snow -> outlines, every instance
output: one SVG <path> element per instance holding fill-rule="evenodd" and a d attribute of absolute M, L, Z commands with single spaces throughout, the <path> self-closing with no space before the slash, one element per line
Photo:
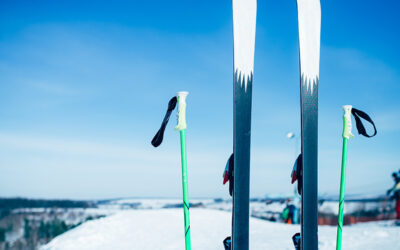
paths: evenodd
<path fill-rule="evenodd" d="M 123 210 L 104 218 L 87 222 L 76 228 L 57 237 L 49 243 L 40 249 L 44 250 L 58 250 L 81 249 L 93 250 L 130 249 L 184 249 L 184 236 L 183 213 L 182 209 L 153 209 L 151 210 Z M 222 240 L 230 234 L 231 216 L 230 212 L 212 209 L 198 208 L 192 208 L 190 212 L 191 218 L 192 249 L 223 249 Z M 400 227 L 394 227 L 392 222 L 385 222 L 364 223 L 351 226 L 345 226 L 343 230 L 343 249 L 400 249 Z M 289 225 L 250 218 L 250 249 L 293 249 L 291 238 L 300 229 L 298 225 Z M 319 249 L 335 249 L 336 227 L 328 226 L 319 226 Z"/>

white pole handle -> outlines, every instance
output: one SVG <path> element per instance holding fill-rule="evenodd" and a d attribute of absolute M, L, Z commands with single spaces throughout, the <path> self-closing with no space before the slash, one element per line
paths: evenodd
<path fill-rule="evenodd" d="M 351 114 L 352 106 L 350 105 L 347 105 L 343 106 L 344 115 L 343 116 L 343 138 L 349 139 L 353 137 L 355 137 L 354 136 L 351 131 L 352 129 Z"/>
<path fill-rule="evenodd" d="M 187 128 L 186 121 L 186 98 L 189 92 L 183 91 L 177 93 L 178 105 L 178 123 L 176 127 L 175 126 L 175 130 L 183 130 Z"/>

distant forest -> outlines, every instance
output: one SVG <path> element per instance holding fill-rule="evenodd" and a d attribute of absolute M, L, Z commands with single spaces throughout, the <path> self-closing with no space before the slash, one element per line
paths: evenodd
<path fill-rule="evenodd" d="M 0 198 L 0 209 L 5 209 L 28 208 L 83 208 L 92 208 L 96 207 L 96 202 L 86 201 L 64 200 L 51 200 L 37 199 L 15 198 Z"/>

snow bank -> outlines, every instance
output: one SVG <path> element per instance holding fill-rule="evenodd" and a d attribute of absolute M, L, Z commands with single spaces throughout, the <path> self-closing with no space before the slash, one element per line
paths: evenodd
<path fill-rule="evenodd" d="M 184 249 L 184 238 L 183 211 L 179 209 L 160 209 L 156 210 L 130 210 L 122 211 L 108 217 L 88 222 L 56 238 L 41 249 L 46 250 L 61 250 L 78 249 L 91 250 L 132 249 L 142 250 L 149 249 L 155 250 L 176 249 Z M 217 250 L 223 250 L 222 240 L 230 233 L 231 213 L 222 211 L 199 208 L 195 208 L 190 210 L 191 216 L 192 249 Z M 366 223 L 344 227 L 343 240 L 343 249 L 400 249 L 400 227 L 394 227 L 387 223 Z M 251 231 L 250 240 L 250 249 L 293 249 L 291 238 L 294 233 L 299 231 L 299 226 L 276 223 L 250 218 Z M 336 227 L 320 226 L 319 231 L 320 249 L 335 249 Z"/>

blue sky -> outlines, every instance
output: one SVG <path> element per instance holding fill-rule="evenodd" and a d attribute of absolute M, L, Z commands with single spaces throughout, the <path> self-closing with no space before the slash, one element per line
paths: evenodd
<path fill-rule="evenodd" d="M 233 60 L 231 3 L 226 1 L 50 1 L 1 1 L 0 10 L 0 196 L 90 199 L 120 197 L 181 197 L 181 180 L 178 133 L 173 130 L 174 118 L 168 126 L 163 145 L 155 150 L 149 143 L 161 122 L 168 101 L 177 91 L 186 90 L 190 93 L 187 100 L 189 190 L 191 197 L 228 197 L 227 187 L 222 185 L 222 172 L 232 148 L 232 77 Z M 322 1 L 321 53 L 319 99 L 319 194 L 338 194 L 341 151 L 342 104 L 350 104 L 369 113 L 376 122 L 379 134 L 371 140 L 358 135 L 350 141 L 346 192 L 350 194 L 381 194 L 393 184 L 389 174 L 400 168 L 400 99 L 400 65 L 398 1 L 375 2 Z M 289 130 L 299 134 L 299 75 L 296 1 L 258 1 L 253 97 L 251 195 L 259 197 L 268 194 L 291 194 L 290 173 L 295 157 L 295 142 L 284 137 Z"/>

